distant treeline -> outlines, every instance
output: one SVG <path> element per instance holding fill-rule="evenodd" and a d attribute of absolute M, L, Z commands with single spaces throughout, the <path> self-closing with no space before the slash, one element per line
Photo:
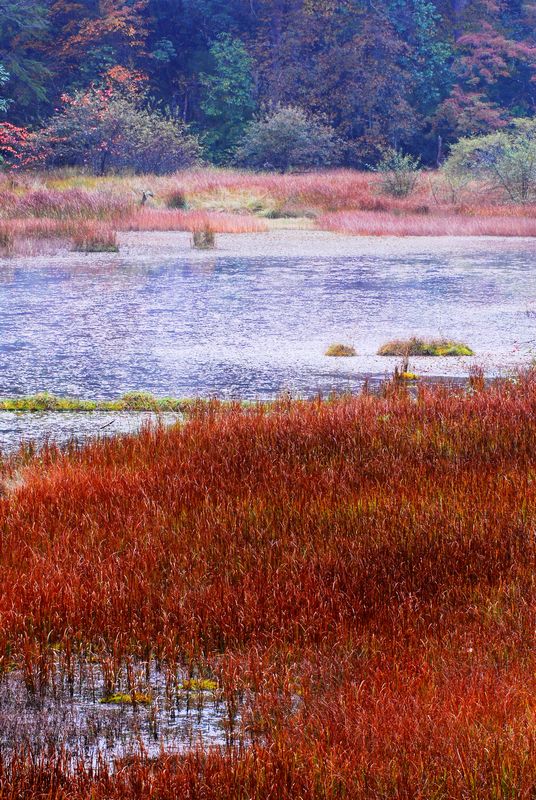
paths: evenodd
<path fill-rule="evenodd" d="M 42 126 L 65 100 L 100 86 L 109 86 L 109 75 L 129 76 L 143 91 L 144 104 L 182 121 L 200 138 L 206 156 L 216 163 L 230 163 L 250 119 L 284 106 L 298 108 L 333 130 L 338 142 L 337 161 L 360 168 L 376 161 L 383 147 L 395 147 L 420 156 L 426 164 L 436 164 L 450 143 L 463 136 L 486 133 L 506 125 L 511 118 L 533 116 L 536 102 L 536 2 L 517 0 L 196 0 L 0 0 L 0 79 L 3 109 L 0 120 L 31 130 Z"/>

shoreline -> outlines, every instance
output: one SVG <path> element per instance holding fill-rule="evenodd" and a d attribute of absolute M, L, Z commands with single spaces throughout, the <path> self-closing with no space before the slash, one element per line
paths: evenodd
<path fill-rule="evenodd" d="M 159 257 L 187 259 L 191 261 L 210 262 L 216 259 L 233 258 L 256 259 L 261 258 L 332 259 L 382 256 L 389 257 L 422 257 L 441 254 L 450 255 L 458 253 L 465 255 L 488 253 L 491 244 L 495 250 L 507 253 L 517 250 L 520 246 L 536 248 L 536 237 L 477 236 L 367 236 L 332 232 L 297 226 L 293 227 L 271 225 L 269 231 L 253 233 L 216 233 L 216 247 L 205 250 L 192 247 L 192 234 L 187 231 L 121 231 L 117 233 L 119 252 L 75 252 L 64 242 L 58 241 L 47 253 L 40 250 L 0 257 L 0 269 L 9 269 L 22 264 L 41 262 L 41 266 L 51 266 L 58 262 L 75 265 L 91 263 L 113 265 L 127 260 L 132 264 Z"/>

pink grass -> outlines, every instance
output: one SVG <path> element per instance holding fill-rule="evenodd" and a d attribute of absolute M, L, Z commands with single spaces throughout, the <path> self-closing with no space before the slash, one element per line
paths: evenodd
<path fill-rule="evenodd" d="M 390 214 L 346 211 L 324 215 L 317 220 L 317 227 L 323 230 L 346 234 L 366 236 L 486 236 L 529 237 L 536 236 L 536 218 L 527 216 L 463 216 L 451 214 L 443 216 L 425 216 L 419 215 L 397 216 Z"/>
<path fill-rule="evenodd" d="M 120 222 L 120 230 L 137 231 L 187 231 L 191 232 L 207 228 L 216 233 L 228 233 L 233 234 L 262 232 L 268 230 L 265 222 L 252 216 L 214 212 L 153 209 L 140 209 Z"/>

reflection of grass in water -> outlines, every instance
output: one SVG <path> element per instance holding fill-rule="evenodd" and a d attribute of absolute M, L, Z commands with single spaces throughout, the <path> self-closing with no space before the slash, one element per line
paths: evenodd
<path fill-rule="evenodd" d="M 68 643 L 53 642 L 46 649 L 47 666 L 42 662 L 43 673 L 32 663 L 29 674 L 19 659 L 0 660 L 0 742 L 3 756 L 9 760 L 17 751 L 22 741 L 37 752 L 44 746 L 64 748 L 73 759 L 89 766 L 99 757 L 110 764 L 113 759 L 127 757 L 141 745 L 152 756 L 157 756 L 161 748 L 175 751 L 179 747 L 193 747 L 202 738 L 219 745 L 225 745 L 228 722 L 226 707 L 208 679 L 200 680 L 198 690 L 196 679 L 188 691 L 182 689 L 181 682 L 186 679 L 183 670 L 151 661 L 148 676 L 146 663 L 133 660 L 127 664 L 121 660 L 113 665 L 116 683 L 113 688 L 107 687 L 103 663 L 109 661 L 107 656 L 83 650 L 75 654 Z M 128 685 L 129 664 L 136 684 Z"/>
<path fill-rule="evenodd" d="M 466 345 L 461 343 L 445 339 L 431 339 L 427 340 L 415 337 L 405 340 L 394 340 L 387 343 L 378 349 L 378 355 L 385 356 L 425 356 L 438 357 L 447 356 L 451 357 L 470 356 L 474 355 L 473 351 Z"/>

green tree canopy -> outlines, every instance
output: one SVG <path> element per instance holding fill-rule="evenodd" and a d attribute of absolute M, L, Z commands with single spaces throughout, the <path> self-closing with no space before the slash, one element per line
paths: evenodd
<path fill-rule="evenodd" d="M 487 182 L 489 190 L 501 193 L 506 200 L 516 203 L 536 202 L 536 119 L 522 119 L 514 122 L 507 128 L 488 135 L 462 139 L 452 147 L 450 156 L 444 168 L 455 175 L 467 175 Z"/>
<path fill-rule="evenodd" d="M 207 122 L 207 131 L 205 135 L 205 142 L 210 155 L 216 163 L 224 163 L 230 159 L 234 150 L 254 112 L 255 106 L 253 95 L 252 61 L 244 45 L 240 40 L 228 35 L 222 35 L 215 41 L 210 50 L 210 54 L 213 62 L 213 70 L 200 76 L 204 90 L 201 107 Z"/>
<path fill-rule="evenodd" d="M 8 73 L 2 64 L 0 64 L 0 87 L 7 83 L 9 79 L 9 75 Z M 8 105 L 8 101 L 6 98 L 0 97 L 0 112 L 6 112 Z"/>
<path fill-rule="evenodd" d="M 47 82 L 51 75 L 49 68 L 43 61 L 43 54 L 39 46 L 46 40 L 48 29 L 47 6 L 38 0 L 0 0 L 0 61 L 9 75 L 9 94 L 18 101 L 14 105 L 13 117 L 18 121 L 25 119 L 30 114 L 34 114 L 47 99 Z"/>
<path fill-rule="evenodd" d="M 279 106 L 267 114 L 264 118 L 250 122 L 246 129 L 244 137 L 237 151 L 237 161 L 243 165 L 257 169 L 269 169 L 284 172 L 294 169 L 329 166 L 337 160 L 339 146 L 333 129 L 297 107 Z"/>

